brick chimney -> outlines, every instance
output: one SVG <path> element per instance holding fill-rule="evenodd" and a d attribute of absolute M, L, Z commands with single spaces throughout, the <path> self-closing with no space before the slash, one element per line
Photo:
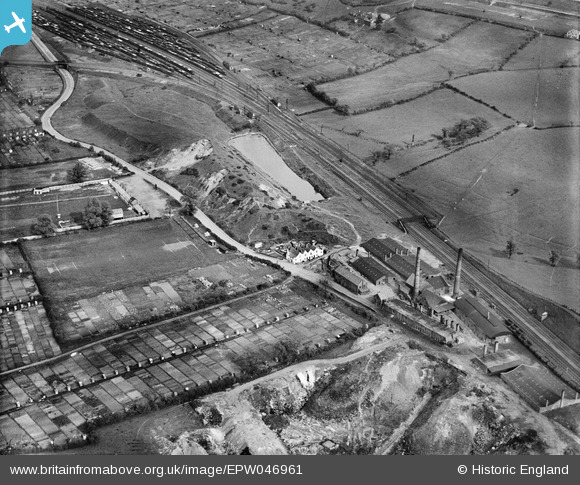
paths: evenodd
<path fill-rule="evenodd" d="M 460 248 L 458 252 L 454 284 L 453 293 L 452 297 L 456 298 L 459 296 L 460 290 L 461 274 L 462 268 L 462 264 L 463 248 Z"/>

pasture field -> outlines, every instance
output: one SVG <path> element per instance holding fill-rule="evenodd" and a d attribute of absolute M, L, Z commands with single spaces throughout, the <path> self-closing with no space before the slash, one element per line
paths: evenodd
<path fill-rule="evenodd" d="M 533 40 L 513 57 L 504 65 L 503 70 L 509 70 L 532 69 L 541 67 L 546 68 L 553 68 L 565 66 L 580 66 L 580 44 L 577 40 L 547 36 L 538 36 Z"/>
<path fill-rule="evenodd" d="M 365 152 L 358 154 L 364 157 L 368 156 L 376 149 L 376 144 L 389 143 L 402 150 L 409 149 L 413 139 L 417 145 L 429 144 L 429 149 L 437 150 L 437 143 L 434 135 L 440 136 L 443 128 L 449 127 L 461 120 L 480 116 L 486 119 L 491 125 L 483 136 L 499 131 L 512 124 L 510 120 L 485 106 L 448 89 L 441 89 L 410 102 L 353 116 L 342 116 L 331 110 L 315 113 L 301 117 L 314 126 L 322 126 L 326 136 L 335 137 L 336 141 L 346 147 L 357 147 L 356 140 L 371 142 Z M 393 170 L 389 161 L 381 165 L 389 175 L 394 176 L 413 167 L 413 165 L 398 167 Z"/>
<path fill-rule="evenodd" d="M 530 3 L 542 4 L 549 9 L 557 9 L 561 5 L 563 10 L 571 11 L 576 15 L 575 3 L 564 0 L 558 0 L 551 2 L 547 0 L 541 0 L 529 2 L 523 2 L 523 6 L 515 2 L 505 3 L 496 1 L 492 6 L 485 0 L 463 0 L 459 2 L 443 2 L 439 0 L 417 0 L 414 5 L 420 9 L 433 9 L 439 12 L 478 18 L 492 22 L 499 22 L 506 25 L 525 28 L 557 35 L 564 35 L 568 30 L 578 28 L 577 17 L 560 15 L 546 10 L 533 9 L 529 7 Z"/>
<path fill-rule="evenodd" d="M 427 51 L 407 56 L 383 67 L 362 75 L 319 85 L 318 89 L 324 92 L 331 98 L 337 98 L 339 105 L 348 105 L 355 112 L 415 97 L 456 76 L 499 69 L 506 59 L 534 34 L 491 24 L 477 22 L 471 25 L 447 42 Z"/>
<path fill-rule="evenodd" d="M 111 227 L 94 231 L 84 231 L 75 235 L 37 240 L 24 243 L 34 272 L 41 283 L 41 290 L 51 298 L 57 301 L 87 298 L 103 292 L 136 284 L 158 280 L 180 271 L 208 265 L 231 259 L 234 255 L 223 255 L 207 245 L 202 239 L 192 241 L 181 228 L 171 220 L 164 219 L 139 223 L 120 227 Z"/>
<path fill-rule="evenodd" d="M 564 69 L 550 69 L 518 71 L 505 71 L 479 74 L 454 81 L 451 84 L 464 92 L 493 106 L 497 107 L 500 111 L 508 114 L 519 121 L 542 128 L 575 124 L 580 123 L 580 68 L 566 68 Z"/>
<path fill-rule="evenodd" d="M 578 268 L 562 268 L 561 275 L 554 277 L 553 268 L 547 264 L 549 249 L 557 249 L 566 259 L 575 260 L 580 235 L 580 195 L 578 191 L 580 180 L 578 161 L 580 154 L 580 128 L 563 128 L 537 131 L 525 128 L 513 128 L 491 141 L 472 146 L 423 167 L 400 179 L 399 183 L 417 194 L 446 217 L 439 227 L 460 245 L 477 254 L 487 262 L 488 258 L 495 262 L 499 271 L 507 271 L 514 280 L 529 289 L 534 275 L 542 273 L 543 277 L 534 281 L 534 291 L 563 302 L 578 301 L 577 288 Z M 506 241 L 513 237 L 519 248 L 518 256 L 509 262 L 505 255 Z M 522 263 L 543 266 L 543 270 L 534 269 L 522 270 Z M 510 268 L 512 261 L 520 262 L 519 267 Z M 550 296 L 539 287 L 550 288 Z"/>
<path fill-rule="evenodd" d="M 16 168 L 0 172 L 0 192 L 7 191 L 31 188 L 39 188 L 58 185 L 62 185 L 70 183 L 67 177 L 67 172 L 76 164 L 78 160 L 39 165 L 22 168 Z M 112 170 L 112 165 L 104 163 L 100 158 L 85 159 L 89 165 L 85 164 L 88 169 L 86 180 L 94 180 L 107 178 L 115 176 L 116 172 Z"/>
<path fill-rule="evenodd" d="M 83 211 L 90 199 L 95 198 L 102 202 L 107 201 L 113 209 L 118 208 L 127 209 L 127 205 L 118 197 L 109 185 L 98 185 L 81 188 L 63 189 L 40 195 L 35 195 L 31 192 L 0 196 L 0 239 L 7 240 L 31 235 L 33 225 L 37 222 L 37 218 L 44 213 L 52 216 L 53 221 L 57 221 L 57 214 L 61 213 L 61 220 L 70 220 L 71 224 L 82 224 Z M 130 211 L 125 214 L 130 215 L 134 213 Z"/>
<path fill-rule="evenodd" d="M 392 18 L 382 24 L 380 29 L 372 29 L 353 17 L 341 18 L 329 24 L 332 28 L 349 34 L 350 38 L 359 43 L 371 46 L 372 48 L 395 57 L 411 54 L 423 50 L 435 47 L 475 21 L 461 17 L 411 9 L 392 16 Z"/>

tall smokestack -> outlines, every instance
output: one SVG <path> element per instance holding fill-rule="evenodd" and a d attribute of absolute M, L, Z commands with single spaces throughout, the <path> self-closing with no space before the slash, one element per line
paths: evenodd
<path fill-rule="evenodd" d="M 462 260 L 463 250 L 461 247 L 458 252 L 456 269 L 455 276 L 453 292 L 453 297 L 456 298 L 459 296 L 460 290 L 460 286 L 462 266 Z"/>
<path fill-rule="evenodd" d="M 415 274 L 414 281 L 413 298 L 417 298 L 419 294 L 420 282 L 420 253 L 421 249 L 419 246 L 417 249 L 416 255 Z"/>

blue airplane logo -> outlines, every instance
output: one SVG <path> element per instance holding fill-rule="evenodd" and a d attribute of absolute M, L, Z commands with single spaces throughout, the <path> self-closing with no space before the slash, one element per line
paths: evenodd
<path fill-rule="evenodd" d="M 0 52 L 6 47 L 12 45 L 22 45 L 26 44 L 31 40 L 32 28 L 32 0 L 0 0 L 0 25 L 4 26 L 0 31 Z"/>
<path fill-rule="evenodd" d="M 6 25 L 4 26 L 7 33 L 11 33 L 10 32 L 13 28 L 18 27 L 21 29 L 22 33 L 26 33 L 26 31 L 23 24 L 26 20 L 24 19 L 19 18 L 15 12 L 12 12 L 12 16 L 14 17 L 14 22 L 12 25 L 8 26 Z"/>

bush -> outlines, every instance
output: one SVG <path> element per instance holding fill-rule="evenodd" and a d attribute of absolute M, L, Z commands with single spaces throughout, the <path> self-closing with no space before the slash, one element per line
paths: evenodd
<path fill-rule="evenodd" d="M 461 144 L 470 139 L 478 136 L 491 126 L 488 121 L 481 117 L 475 117 L 468 120 L 463 119 L 450 128 L 444 128 L 442 136 L 444 145 L 448 146 L 457 144 Z"/>

